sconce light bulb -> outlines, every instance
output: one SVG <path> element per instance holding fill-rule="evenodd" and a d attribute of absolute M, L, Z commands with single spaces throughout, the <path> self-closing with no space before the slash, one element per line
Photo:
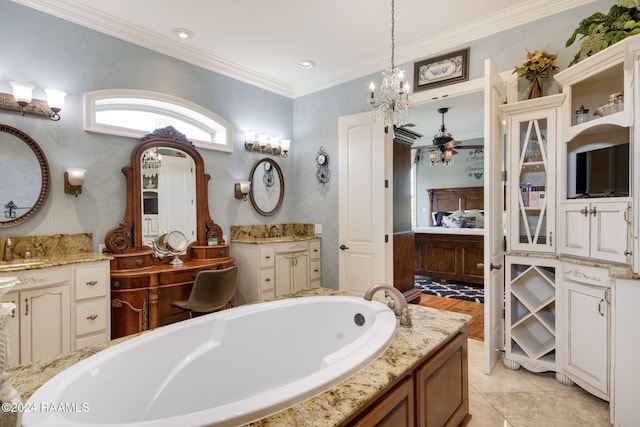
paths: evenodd
<path fill-rule="evenodd" d="M 13 94 L 16 101 L 23 108 L 31 102 L 32 98 L 32 92 L 35 86 L 31 84 L 26 82 L 16 81 L 11 81 L 10 83 L 13 89 Z"/>
<path fill-rule="evenodd" d="M 62 108 L 64 104 L 64 100 L 67 93 L 63 91 L 55 89 L 45 89 L 45 93 L 47 94 L 47 103 L 50 109 L 55 112 L 59 112 Z"/>

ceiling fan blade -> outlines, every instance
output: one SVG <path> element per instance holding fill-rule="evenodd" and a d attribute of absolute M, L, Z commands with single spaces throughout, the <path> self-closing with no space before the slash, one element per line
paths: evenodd
<path fill-rule="evenodd" d="M 472 149 L 470 150 L 484 149 L 485 146 L 483 145 L 461 145 L 456 147 L 456 148 L 461 149 Z"/>

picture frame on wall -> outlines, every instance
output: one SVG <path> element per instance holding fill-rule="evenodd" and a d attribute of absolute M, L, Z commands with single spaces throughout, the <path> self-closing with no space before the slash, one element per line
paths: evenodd
<path fill-rule="evenodd" d="M 464 49 L 420 61 L 414 63 L 414 91 L 420 91 L 451 84 L 467 81 L 469 77 L 469 61 L 470 47 Z"/>

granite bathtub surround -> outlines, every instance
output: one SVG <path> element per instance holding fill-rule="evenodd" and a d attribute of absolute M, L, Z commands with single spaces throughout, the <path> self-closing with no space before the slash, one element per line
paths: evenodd
<path fill-rule="evenodd" d="M 314 233 L 315 228 L 313 224 L 256 224 L 252 225 L 241 225 L 231 226 L 231 241 L 242 242 L 246 242 L 259 241 L 268 236 L 272 227 L 277 226 L 277 230 L 278 236 L 284 240 L 303 240 L 316 237 Z"/>
<path fill-rule="evenodd" d="M 270 426 L 314 425 L 333 426 L 338 425 L 365 404 L 377 393 L 403 373 L 412 368 L 418 361 L 436 348 L 445 340 L 466 325 L 471 316 L 413 305 L 409 307 L 414 325 L 410 328 L 398 327 L 395 337 L 387 349 L 376 359 L 351 377 L 334 387 L 297 405 L 247 425 L 256 426 Z M 25 402 L 37 388 L 58 373 L 77 362 L 115 343 L 132 338 L 127 336 L 108 344 L 89 347 L 73 352 L 44 359 L 8 369 L 10 380 Z M 343 292 L 325 288 L 311 288 L 289 296 L 298 297 L 318 295 L 349 295 Z"/>
<path fill-rule="evenodd" d="M 0 248 L 3 248 L 7 237 L 11 237 L 13 245 L 14 258 L 24 258 L 26 253 L 30 251 L 32 258 L 45 258 L 49 257 L 71 255 L 79 253 L 93 252 L 93 241 L 91 233 L 82 233 L 80 234 L 66 234 L 44 235 L 22 236 L 4 236 L 0 237 Z"/>

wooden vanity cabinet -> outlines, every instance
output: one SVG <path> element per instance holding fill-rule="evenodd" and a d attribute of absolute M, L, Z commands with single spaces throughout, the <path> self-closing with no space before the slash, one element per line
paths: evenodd
<path fill-rule="evenodd" d="M 426 356 L 416 364 L 414 369 L 401 376 L 386 389 L 381 392 L 381 396 L 360 410 L 354 419 L 349 420 L 341 425 L 362 427 L 375 426 L 380 427 L 384 426 L 395 427 L 411 426 L 428 427 L 449 427 L 466 425 L 470 421 L 468 391 L 468 362 L 467 331 L 465 327 L 439 348 Z"/>

